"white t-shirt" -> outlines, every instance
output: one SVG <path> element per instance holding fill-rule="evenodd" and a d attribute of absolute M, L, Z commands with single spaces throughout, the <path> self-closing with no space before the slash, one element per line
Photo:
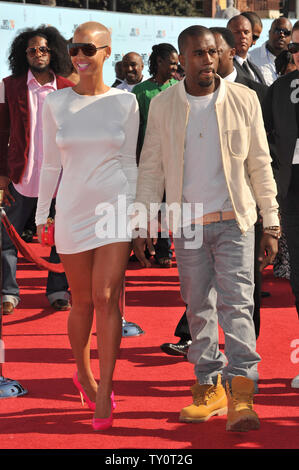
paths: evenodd
<path fill-rule="evenodd" d="M 219 87 L 214 93 L 204 96 L 193 96 L 186 93 L 187 98 L 190 105 L 190 110 L 185 139 L 184 168 L 183 195 L 184 201 L 189 202 L 203 203 L 203 214 L 207 214 L 213 212 L 223 210 L 231 210 L 232 208 L 224 173 L 221 152 L 218 126 L 215 109 L 215 104 L 219 90 Z"/>
<path fill-rule="evenodd" d="M 267 86 L 269 86 L 279 77 L 276 71 L 275 62 L 276 57 L 266 47 L 267 41 L 260 47 L 258 47 L 249 52 L 249 56 L 250 60 L 257 66 L 258 66 L 263 76 Z"/>
<path fill-rule="evenodd" d="M 139 82 L 134 84 L 130 84 L 125 80 L 116 87 L 117 88 L 122 90 L 126 90 L 130 92 L 132 92 L 132 91 L 136 85 L 144 81 L 144 77 L 141 78 L 143 79 Z"/>

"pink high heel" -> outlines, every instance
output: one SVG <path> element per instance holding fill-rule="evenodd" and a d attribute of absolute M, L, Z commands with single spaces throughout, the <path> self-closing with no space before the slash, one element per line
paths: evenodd
<path fill-rule="evenodd" d="M 73 382 L 77 389 L 78 389 L 80 396 L 82 405 L 84 408 L 84 399 L 87 404 L 88 408 L 92 411 L 95 411 L 96 406 L 95 402 L 91 401 L 84 390 L 78 379 L 78 372 L 76 371 L 73 376 Z"/>
<path fill-rule="evenodd" d="M 116 404 L 114 396 L 114 392 L 112 391 L 111 395 L 111 399 L 112 409 L 113 411 L 116 407 Z"/>
<path fill-rule="evenodd" d="M 93 417 L 92 420 L 92 426 L 95 432 L 96 431 L 105 430 L 110 428 L 112 426 L 113 422 L 113 401 L 111 397 L 111 412 L 109 417 L 107 418 L 97 418 Z"/>
<path fill-rule="evenodd" d="M 87 404 L 88 408 L 92 411 L 95 411 L 96 406 L 95 402 L 91 401 L 84 390 L 78 379 L 78 374 L 77 370 L 74 374 L 73 378 L 73 382 L 77 389 L 78 389 L 80 396 L 82 405 L 84 408 L 84 399 Z M 112 390 L 111 397 L 112 409 L 114 410 L 116 407 L 116 405 L 114 397 L 114 393 Z"/>

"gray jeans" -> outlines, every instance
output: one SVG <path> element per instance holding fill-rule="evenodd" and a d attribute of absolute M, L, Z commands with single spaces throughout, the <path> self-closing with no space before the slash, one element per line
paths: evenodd
<path fill-rule="evenodd" d="M 233 376 L 240 375 L 248 377 L 257 382 L 258 378 L 257 365 L 261 358 L 256 351 L 256 340 L 253 320 L 254 264 L 254 227 L 250 228 L 246 233 L 242 234 L 235 220 L 230 220 L 210 224 L 200 228 L 202 232 L 202 245 L 197 248 L 186 248 L 186 239 L 183 235 L 179 238 L 174 238 L 174 244 L 180 280 L 182 297 L 187 306 L 187 316 L 193 344 L 189 347 L 188 360 L 195 365 L 195 374 L 200 384 L 210 384 L 215 383 L 218 373 L 222 374 L 223 381 L 231 382 Z M 225 341 L 225 355 L 219 350 L 218 321 L 224 333 Z"/>

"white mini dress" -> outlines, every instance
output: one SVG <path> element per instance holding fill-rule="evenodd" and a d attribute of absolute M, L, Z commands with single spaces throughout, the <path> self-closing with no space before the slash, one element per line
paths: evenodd
<path fill-rule="evenodd" d="M 131 240 L 128 207 L 134 202 L 137 176 L 136 155 L 136 148 L 139 125 L 139 111 L 137 101 L 134 94 L 113 88 L 103 94 L 93 96 L 79 95 L 71 88 L 64 88 L 48 95 L 43 106 L 43 159 L 36 216 L 36 225 L 44 224 L 47 219 L 52 198 L 59 183 L 56 201 L 55 230 L 55 244 L 58 253 L 71 254 L 86 251 L 106 244 Z"/>

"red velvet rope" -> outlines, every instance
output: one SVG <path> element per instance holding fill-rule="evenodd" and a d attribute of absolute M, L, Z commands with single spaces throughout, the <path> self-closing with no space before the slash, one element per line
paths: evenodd
<path fill-rule="evenodd" d="M 10 238 L 20 253 L 28 260 L 32 262 L 42 269 L 46 269 L 53 272 L 59 273 L 63 273 L 64 269 L 62 263 L 57 264 L 48 262 L 45 259 L 38 256 L 36 254 L 32 247 L 23 240 L 17 232 L 16 230 L 9 220 L 4 212 L 2 212 L 2 221 L 5 228 Z"/>

